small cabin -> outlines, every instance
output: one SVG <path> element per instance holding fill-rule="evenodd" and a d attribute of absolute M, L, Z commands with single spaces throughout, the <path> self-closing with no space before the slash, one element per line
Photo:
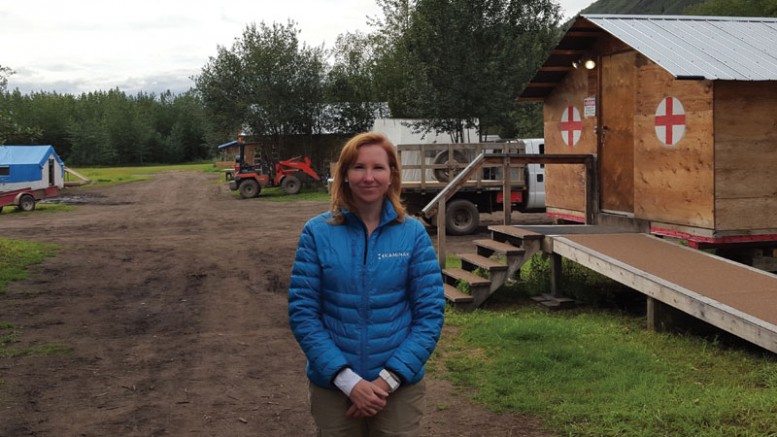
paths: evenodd
<path fill-rule="evenodd" d="M 598 15 L 579 15 L 517 100 L 544 102 L 545 154 L 593 154 L 597 160 L 595 199 L 597 223 L 605 223 L 613 217 L 655 234 L 686 239 L 694 246 L 777 241 L 777 101 L 777 19 L 763 18 L 676 16 Z M 586 175 L 578 165 L 547 165 L 546 200 L 548 215 L 567 222 L 586 222 Z"/>
<path fill-rule="evenodd" d="M 0 194 L 20 190 L 46 190 L 57 191 L 64 187 L 64 181 L 65 165 L 51 145 L 37 145 L 33 146 L 21 145 L 0 145 Z"/>

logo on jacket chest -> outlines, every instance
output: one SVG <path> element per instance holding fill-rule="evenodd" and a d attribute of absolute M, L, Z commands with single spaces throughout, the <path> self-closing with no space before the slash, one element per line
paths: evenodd
<path fill-rule="evenodd" d="M 378 260 L 383 260 L 401 258 L 409 258 L 410 254 L 411 253 L 406 251 L 403 251 L 399 252 L 382 252 L 377 254 Z"/>

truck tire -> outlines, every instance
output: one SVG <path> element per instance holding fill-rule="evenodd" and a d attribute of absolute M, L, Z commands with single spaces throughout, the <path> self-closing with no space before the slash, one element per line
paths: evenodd
<path fill-rule="evenodd" d="M 453 162 L 449 161 L 449 155 L 447 150 L 438 153 L 435 157 L 433 161 L 434 164 L 449 164 L 453 165 L 458 164 L 463 164 L 467 162 L 467 160 L 463 153 L 457 151 L 453 151 Z M 459 170 L 451 170 L 443 168 L 433 170 L 434 178 L 441 182 L 448 182 L 454 178 Z"/>
<path fill-rule="evenodd" d="M 242 198 L 253 198 L 259 195 L 261 188 L 259 184 L 256 180 L 252 179 L 246 179 L 241 181 L 239 185 L 238 190 Z"/>
<path fill-rule="evenodd" d="M 18 207 L 19 210 L 27 212 L 34 211 L 36 204 L 34 197 L 28 194 L 21 196 Z"/>
<path fill-rule="evenodd" d="M 281 183 L 281 187 L 285 194 L 290 195 L 298 194 L 301 188 L 301 184 L 300 179 L 293 175 L 287 175 Z"/>
<path fill-rule="evenodd" d="M 462 199 L 458 199 L 449 203 L 446 208 L 446 229 L 449 235 L 466 235 L 474 233 L 477 229 L 479 225 L 479 212 L 476 206 L 470 201 Z"/>

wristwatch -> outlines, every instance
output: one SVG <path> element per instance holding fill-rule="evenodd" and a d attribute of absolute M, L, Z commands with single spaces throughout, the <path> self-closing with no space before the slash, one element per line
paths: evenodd
<path fill-rule="evenodd" d="M 379 375 L 388 385 L 391 393 L 393 392 L 399 387 L 400 383 L 388 370 L 384 369 L 380 371 Z"/>

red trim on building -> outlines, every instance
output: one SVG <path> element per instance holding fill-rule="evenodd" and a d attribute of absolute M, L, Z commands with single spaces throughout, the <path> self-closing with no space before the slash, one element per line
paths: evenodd
<path fill-rule="evenodd" d="M 550 217 L 579 223 L 585 223 L 585 218 L 583 217 L 577 216 L 570 214 L 550 212 L 545 213 Z"/>
<path fill-rule="evenodd" d="M 747 243 L 772 242 L 777 242 L 777 234 L 743 235 L 738 235 L 718 237 L 707 237 L 694 235 L 678 231 L 655 226 L 651 226 L 650 233 L 660 235 L 687 240 L 691 247 L 697 248 L 703 245 L 717 245 L 724 244 Z"/>

